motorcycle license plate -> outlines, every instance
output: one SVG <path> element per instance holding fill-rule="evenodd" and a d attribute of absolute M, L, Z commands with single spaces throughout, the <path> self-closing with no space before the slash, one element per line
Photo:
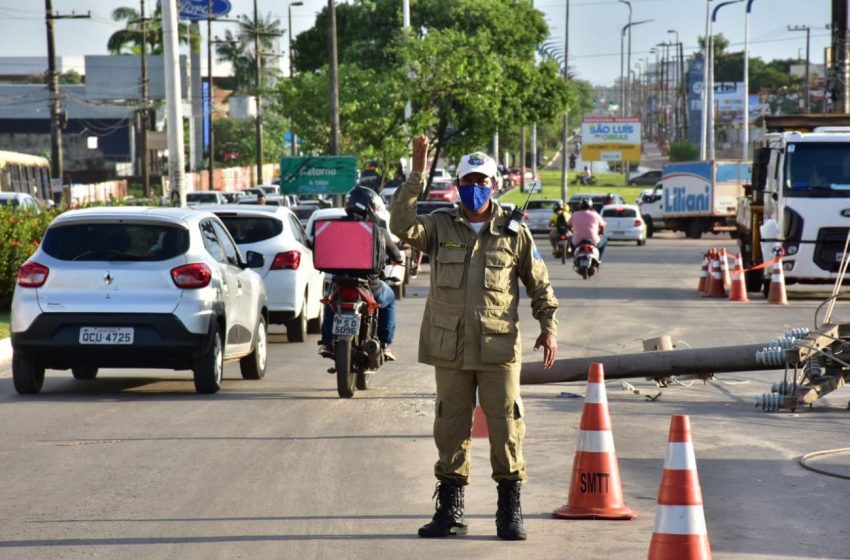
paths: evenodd
<path fill-rule="evenodd" d="M 84 344 L 107 345 L 132 345 L 134 341 L 134 328 L 122 327 L 81 327 L 79 335 L 79 343 Z"/>
<path fill-rule="evenodd" d="M 336 314 L 334 316 L 332 334 L 338 336 L 354 336 L 358 334 L 360 327 L 360 317 L 357 315 L 350 315 Z"/>

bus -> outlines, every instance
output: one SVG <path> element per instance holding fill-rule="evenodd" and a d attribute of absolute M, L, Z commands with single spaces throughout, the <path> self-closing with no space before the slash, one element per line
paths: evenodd
<path fill-rule="evenodd" d="M 43 157 L 20 153 L 0 150 L 0 192 L 17 192 L 29 194 L 37 199 L 46 200 L 51 197 L 50 172 L 50 165 L 48 159 Z"/>

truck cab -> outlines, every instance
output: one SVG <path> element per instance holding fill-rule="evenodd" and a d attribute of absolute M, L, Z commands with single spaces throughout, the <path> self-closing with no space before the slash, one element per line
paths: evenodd
<path fill-rule="evenodd" d="M 787 129 L 765 133 L 762 145 L 755 153 L 752 185 L 742 201 L 738 219 L 740 231 L 739 244 L 747 268 L 772 257 L 774 251 L 781 250 L 783 270 L 787 283 L 827 284 L 835 281 L 850 229 L 850 122 L 845 126 L 813 126 L 820 122 L 836 120 L 834 115 L 801 115 L 781 122 L 778 117 L 765 119 L 768 124 L 786 123 Z M 747 279 L 752 289 L 760 282 L 766 287 L 771 272 L 767 270 L 755 278 Z"/>

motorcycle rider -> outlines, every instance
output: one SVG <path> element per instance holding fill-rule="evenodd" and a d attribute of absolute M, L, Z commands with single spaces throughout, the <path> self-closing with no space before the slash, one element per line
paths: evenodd
<path fill-rule="evenodd" d="M 380 216 L 378 211 L 383 208 L 383 203 L 377 193 L 368 187 L 357 186 L 348 194 L 345 204 L 346 214 L 356 220 L 372 221 L 383 239 L 379 262 L 383 263 L 388 259 L 394 263 L 399 264 L 403 262 L 403 256 L 386 228 L 386 222 Z M 395 296 L 388 284 L 381 279 L 379 274 L 369 274 L 367 278 L 370 289 L 380 308 L 378 316 L 378 336 L 382 345 L 385 361 L 396 361 L 390 347 L 393 341 L 396 328 L 396 315 Z M 319 355 L 328 358 L 334 358 L 333 341 L 333 323 L 334 311 L 332 305 L 325 305 L 321 339 L 319 343 Z"/>
<path fill-rule="evenodd" d="M 593 208 L 593 204 L 591 198 L 583 198 L 580 203 L 580 211 L 573 213 L 568 221 L 568 225 L 571 229 L 573 233 L 571 243 L 573 250 L 583 242 L 590 241 L 599 250 L 600 263 L 608 240 L 602 234 L 607 223 L 601 217 Z"/>
<path fill-rule="evenodd" d="M 568 222 L 570 216 L 569 207 L 559 202 L 553 206 L 553 214 L 550 218 L 549 223 L 550 232 L 549 239 L 552 246 L 554 257 L 559 257 L 558 246 L 558 242 L 561 235 L 565 234 L 569 231 Z"/>
<path fill-rule="evenodd" d="M 589 166 L 584 166 L 583 172 L 579 175 L 579 180 L 582 185 L 588 186 L 593 184 L 593 177 L 592 173 L 588 167 Z"/>

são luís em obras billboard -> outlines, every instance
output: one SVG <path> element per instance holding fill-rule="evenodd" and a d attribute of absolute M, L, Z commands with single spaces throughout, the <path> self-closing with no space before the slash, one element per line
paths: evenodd
<path fill-rule="evenodd" d="M 582 159 L 586 161 L 639 161 L 641 150 L 641 125 L 639 117 L 585 117 L 582 122 Z"/>

